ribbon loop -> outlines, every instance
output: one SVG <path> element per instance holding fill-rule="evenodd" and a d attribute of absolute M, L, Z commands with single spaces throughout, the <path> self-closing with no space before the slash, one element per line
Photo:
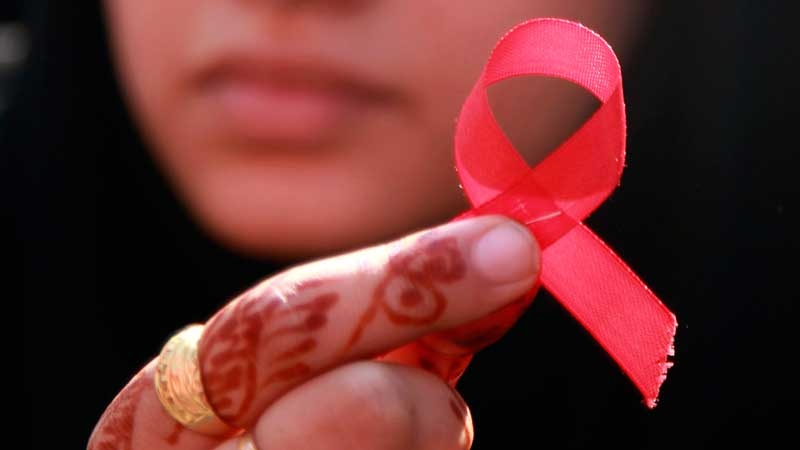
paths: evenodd
<path fill-rule="evenodd" d="M 542 246 L 542 283 L 600 343 L 641 391 L 648 406 L 654 406 L 668 367 L 676 325 L 675 317 L 619 257 L 581 222 L 609 196 L 619 182 L 625 159 L 625 115 L 620 66 L 612 49 L 600 36 L 582 25 L 559 19 L 535 19 L 518 25 L 499 41 L 478 81 L 465 102 L 456 127 L 455 144 L 456 167 L 464 190 L 474 208 L 460 217 L 491 213 L 507 215 L 528 226 Z M 491 85 L 509 78 L 529 75 L 555 77 L 570 81 L 591 92 L 602 103 L 597 111 L 569 138 L 534 168 L 530 168 L 504 134 L 491 113 L 486 90 Z"/>

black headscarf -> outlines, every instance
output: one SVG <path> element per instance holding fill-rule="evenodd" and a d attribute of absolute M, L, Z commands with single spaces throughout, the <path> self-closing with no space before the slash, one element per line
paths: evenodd
<path fill-rule="evenodd" d="M 667 448 L 674 445 L 706 447 L 736 444 L 765 446 L 791 441 L 798 397 L 792 365 L 798 343 L 794 331 L 800 223 L 794 129 L 798 106 L 798 51 L 787 2 L 740 2 L 664 2 L 633 67 L 623 68 L 629 124 L 628 163 L 619 189 L 587 222 L 616 250 L 678 316 L 675 365 L 663 387 L 660 405 L 652 412 L 642 405 L 633 386 L 583 329 L 545 292 L 503 340 L 478 354 L 459 386 L 472 409 L 476 430 L 475 448 Z M 152 164 L 124 106 L 111 66 L 100 6 L 51 1 L 26 4 L 26 22 L 32 31 L 32 49 L 14 90 L 10 108 L 0 120 L 3 204 L 10 206 L 12 228 L 6 254 L 16 270 L 12 285 L 21 285 L 22 310 L 25 408 L 29 426 L 22 435 L 36 448 L 81 448 L 106 405 L 130 377 L 158 351 L 166 337 L 186 323 L 204 320 L 236 293 L 281 268 L 270 262 L 245 259 L 215 245 L 197 229 Z"/>
<path fill-rule="evenodd" d="M 71 448 L 85 446 L 94 424 L 116 394 L 137 370 L 156 355 L 164 340 L 184 324 L 203 321 L 239 291 L 275 270 L 269 262 L 248 260 L 221 249 L 199 232 L 152 164 L 124 106 L 112 69 L 100 8 L 93 2 L 80 6 L 70 2 L 43 2 L 30 5 L 31 53 L 13 94 L 12 106 L 0 125 L 0 147 L 8 164 L 2 178 L 9 183 L 3 194 L 13 206 L 13 244 L 22 251 L 14 265 L 22 268 L 24 331 L 24 385 L 30 437 L 36 443 L 55 443 Z"/>

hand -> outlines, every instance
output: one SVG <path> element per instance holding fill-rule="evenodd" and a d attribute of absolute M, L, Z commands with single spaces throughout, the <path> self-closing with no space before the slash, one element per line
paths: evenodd
<path fill-rule="evenodd" d="M 465 368 L 472 354 L 502 336 L 532 299 L 539 268 L 539 248 L 526 229 L 503 217 L 487 216 L 450 223 L 394 242 L 295 267 L 253 287 L 221 309 L 206 325 L 198 347 L 199 362 L 209 403 L 224 422 L 248 431 L 259 449 L 360 447 L 379 450 L 397 448 L 429 449 L 465 448 L 471 444 L 471 421 L 468 410 L 452 387 Z M 210 437 L 185 428 L 167 414 L 156 397 L 153 379 L 155 361 L 151 361 L 114 399 L 95 428 L 88 445 L 89 450 L 202 450 L 243 446 L 242 436 Z"/>

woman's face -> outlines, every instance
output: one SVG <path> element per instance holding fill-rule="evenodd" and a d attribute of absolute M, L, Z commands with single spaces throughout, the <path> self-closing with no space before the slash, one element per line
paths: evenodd
<path fill-rule="evenodd" d="M 496 41 L 508 28 L 531 17 L 556 16 L 580 21 L 604 35 L 624 58 L 645 4 L 642 0 L 269 0 L 261 1 L 202 0 L 105 0 L 114 52 L 123 88 L 154 157 L 194 217 L 215 239 L 239 251 L 283 257 L 311 256 L 377 241 L 446 219 L 467 207 L 460 190 L 452 162 L 452 136 L 458 111 Z M 508 84 L 494 108 L 519 145 L 520 139 L 529 153 L 552 147 L 572 129 L 592 101 L 569 86 L 549 83 Z"/>

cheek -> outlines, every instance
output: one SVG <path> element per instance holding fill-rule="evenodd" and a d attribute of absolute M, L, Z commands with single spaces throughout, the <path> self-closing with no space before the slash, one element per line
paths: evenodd
<path fill-rule="evenodd" d="M 178 0 L 167 2 L 156 0 L 106 0 L 105 5 L 113 53 L 119 80 L 129 109 L 153 159 L 166 175 L 168 180 L 181 191 L 183 172 L 191 173 L 200 160 L 192 151 L 202 146 L 196 146 L 199 136 L 193 130 L 200 129 L 197 125 L 198 114 L 187 100 L 190 87 L 185 76 L 186 68 L 191 65 L 191 53 L 196 39 L 200 13 L 197 8 L 191 8 L 191 0 Z"/>
<path fill-rule="evenodd" d="M 174 102 L 180 63 L 185 57 L 182 53 L 185 48 L 183 41 L 191 34 L 189 21 L 182 17 L 186 9 L 186 0 L 173 1 L 164 3 L 156 0 L 127 1 L 121 0 L 106 0 L 105 6 L 114 57 L 118 74 L 128 101 L 134 110 L 135 115 L 149 131 L 155 131 L 153 124 L 158 123 L 166 116 L 176 112 Z"/>
<path fill-rule="evenodd" d="M 445 221 L 466 207 L 452 163 L 451 131 L 449 126 L 439 130 L 431 129 L 401 113 L 393 113 L 362 128 L 345 147 L 325 149 L 325 154 L 314 153 L 307 158 L 282 160 L 273 154 L 252 154 L 211 166 L 192 171 L 182 171 L 185 195 L 200 222 L 215 236 L 226 243 L 243 251 L 293 257 L 325 253 L 383 241 L 431 224 Z"/>
<path fill-rule="evenodd" d="M 193 52 L 214 47 L 224 34 L 252 28 L 259 17 L 244 3 L 144 0 L 106 0 L 118 67 L 132 109 L 156 159 L 195 218 L 215 239 L 242 252 L 292 257 L 313 255 L 384 240 L 418 228 L 446 220 L 467 207 L 460 191 L 452 160 L 454 123 L 462 103 L 498 37 L 512 25 L 532 15 L 559 15 L 557 10 L 544 11 L 545 1 L 500 0 L 495 3 L 471 0 L 454 9 L 450 0 L 374 2 L 369 16 L 386 34 L 376 34 L 371 50 L 396 80 L 400 80 L 408 101 L 396 108 L 378 111 L 355 126 L 344 142 L 310 152 L 272 151 L 228 139 L 214 132 L 213 117 L 198 99 L 184 75 L 192 63 Z M 350 27 L 362 43 L 364 28 Z M 389 61 L 378 56 L 391 53 Z"/>
<path fill-rule="evenodd" d="M 448 113 L 457 111 L 459 103 L 448 98 L 450 93 L 440 92 L 441 96 L 434 100 L 427 99 L 421 91 L 415 98 L 428 102 L 419 104 L 366 131 L 363 136 L 364 143 L 356 164 L 365 182 L 363 197 L 368 198 L 381 207 L 374 213 L 388 217 L 393 216 L 393 220 L 398 222 L 398 231 L 406 231 L 410 227 L 419 227 L 445 220 L 466 206 L 459 188 L 453 160 L 453 115 Z"/>

